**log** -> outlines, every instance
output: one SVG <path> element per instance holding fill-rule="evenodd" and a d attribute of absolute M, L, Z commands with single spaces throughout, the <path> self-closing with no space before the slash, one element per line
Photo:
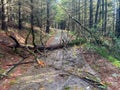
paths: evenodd
<path fill-rule="evenodd" d="M 60 43 L 61 44 L 51 45 L 47 46 L 37 45 L 34 47 L 35 46 L 22 45 L 21 45 L 15 37 L 11 35 L 6 35 L 8 36 L 16 43 L 7 47 L 13 48 L 17 49 L 15 48 L 21 48 L 26 49 L 27 48 L 31 50 L 36 50 L 34 51 L 39 50 L 41 51 L 46 50 L 54 50 L 62 48 L 66 46 L 71 46 L 70 43 L 66 43 L 66 42 L 62 44 Z"/>
<path fill-rule="evenodd" d="M 53 50 L 62 48 L 66 45 L 62 44 L 58 44 L 54 45 L 46 46 L 36 45 L 36 47 L 24 45 L 11 45 L 7 47 L 12 48 L 21 48 L 26 49 L 27 48 L 31 50 L 41 50 L 39 51 L 48 50 Z"/>

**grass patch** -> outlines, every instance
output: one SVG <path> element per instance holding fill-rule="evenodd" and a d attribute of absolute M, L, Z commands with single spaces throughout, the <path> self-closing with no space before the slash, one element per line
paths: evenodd
<path fill-rule="evenodd" d="M 113 63 L 113 65 L 114 65 L 119 68 L 120 68 L 120 61 L 117 59 L 109 55 L 108 58 L 109 61 Z"/>
<path fill-rule="evenodd" d="M 80 45 L 86 43 L 86 40 L 82 38 L 78 39 L 76 39 L 71 41 L 69 44 L 69 46 Z"/>
<path fill-rule="evenodd" d="M 0 74 L 4 73 L 5 70 L 1 68 L 0 69 Z"/>
<path fill-rule="evenodd" d="M 67 86 L 63 89 L 66 90 L 70 90 L 70 88 L 71 87 Z"/>
<path fill-rule="evenodd" d="M 1 53 L 0 54 L 0 58 L 6 57 L 5 56 L 5 55 Z"/>
<path fill-rule="evenodd" d="M 97 46 L 90 44 L 86 44 L 85 47 L 86 49 L 86 47 L 93 50 L 97 53 L 104 57 L 105 58 L 109 61 L 115 66 L 119 68 L 120 68 L 120 60 L 117 59 L 111 54 L 112 53 L 103 46 Z"/>
<path fill-rule="evenodd" d="M 9 84 L 12 85 L 17 84 L 17 80 L 11 80 Z"/>

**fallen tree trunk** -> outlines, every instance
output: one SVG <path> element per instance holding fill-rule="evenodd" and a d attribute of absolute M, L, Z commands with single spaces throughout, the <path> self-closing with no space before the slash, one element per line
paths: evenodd
<path fill-rule="evenodd" d="M 52 50 L 59 49 L 64 47 L 64 45 L 60 44 L 55 44 L 57 45 L 44 46 L 40 46 L 36 45 L 36 47 L 24 45 L 20 45 L 19 47 L 16 47 L 16 45 L 11 45 L 7 47 L 11 48 L 21 48 L 26 49 L 27 48 L 31 50 L 41 50 L 39 51 L 46 50 Z"/>
<path fill-rule="evenodd" d="M 11 45 L 7 47 L 14 48 L 29 48 L 31 50 L 41 50 L 39 51 L 44 50 L 53 50 L 61 48 L 62 48 L 67 44 L 59 44 L 47 46 L 44 46 L 36 45 L 36 47 L 25 45 L 20 45 L 20 44 L 15 37 L 11 36 L 8 36 L 16 43 L 13 45 Z"/>
<path fill-rule="evenodd" d="M 22 45 L 21 45 L 17 39 L 15 38 L 17 37 L 12 36 L 14 35 L 7 34 L 8 37 L 12 39 L 12 40 L 16 43 L 7 47 L 14 48 L 15 48 L 16 51 L 16 48 L 21 48 L 26 49 L 27 48 L 31 50 L 40 50 L 38 51 L 47 50 L 53 50 L 62 48 L 68 46 L 73 46 L 74 44 L 78 44 L 78 42 L 77 42 L 72 45 L 71 44 L 70 42 L 65 43 L 67 42 L 63 42 L 61 45 L 61 43 L 53 45 L 45 46 L 40 45 L 36 45 L 34 48 L 34 46 Z"/>

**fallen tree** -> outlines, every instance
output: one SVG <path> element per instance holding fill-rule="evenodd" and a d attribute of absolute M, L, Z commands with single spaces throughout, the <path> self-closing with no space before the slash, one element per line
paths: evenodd
<path fill-rule="evenodd" d="M 14 49 L 19 48 L 23 48 L 23 49 L 27 48 L 31 50 L 41 50 L 39 51 L 46 50 L 53 50 L 57 49 L 62 48 L 68 45 L 68 43 L 65 43 L 65 42 L 61 44 L 60 42 L 60 44 L 52 45 L 47 46 L 37 45 L 34 47 L 35 46 L 22 45 L 21 45 L 17 39 L 15 39 L 17 38 L 12 35 L 7 34 L 7 36 L 13 40 L 15 44 L 7 46 L 11 48 L 16 48 Z"/>

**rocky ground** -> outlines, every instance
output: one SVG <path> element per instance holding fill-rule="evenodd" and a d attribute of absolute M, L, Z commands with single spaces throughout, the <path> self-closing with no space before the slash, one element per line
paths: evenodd
<path fill-rule="evenodd" d="M 94 77 L 93 75 L 94 79 L 96 75 L 96 73 L 88 66 L 84 60 L 81 55 L 78 54 L 77 50 L 75 50 L 76 54 L 74 55 L 72 52 L 74 48 L 70 49 L 64 50 L 57 50 L 52 52 L 48 52 L 50 53 L 48 57 L 46 58 L 42 58 L 42 60 L 44 60 L 46 64 L 46 66 L 42 68 L 41 67 L 31 66 L 27 72 L 19 78 L 17 84 L 13 85 L 10 90 L 99 90 L 88 83 L 81 79 L 80 78 L 79 76 L 89 77 L 89 73 L 95 75 Z M 85 74 L 81 72 L 84 71 L 85 71 Z M 71 74 L 69 73 L 67 72 L 71 72 Z M 68 88 L 70 89 L 67 89 Z"/>
<path fill-rule="evenodd" d="M 0 84 L 0 90 L 107 90 L 120 90 L 119 83 L 120 77 L 119 73 L 119 69 L 115 68 L 111 63 L 107 61 L 103 58 L 97 54 L 92 53 L 94 52 L 84 51 L 81 47 L 75 46 L 71 48 L 65 48 L 52 51 L 48 51 L 46 57 L 42 57 L 38 55 L 39 59 L 45 62 L 45 66 L 43 67 L 42 67 L 35 63 L 33 63 L 26 65 L 21 65 L 11 74 L 13 75 L 17 72 L 16 76 L 12 81 L 10 86 L 9 84 L 9 88 L 3 88 L 2 86 L 6 84 L 7 81 L 9 81 L 9 79 L 2 80 Z M 48 45 L 61 43 L 61 37 L 64 37 L 65 40 L 67 40 L 66 38 L 67 36 L 65 31 L 64 36 L 61 36 L 61 32 L 60 31 L 56 31 L 56 35 L 48 40 L 47 46 Z M 95 85 L 97 84 L 94 82 L 93 81 L 100 82 L 100 83 L 104 84 L 108 86 L 108 88 L 101 89 L 100 87 L 98 88 L 99 85 Z M 33 60 L 33 57 L 30 57 L 29 60 Z M 88 78 L 88 80 L 84 79 L 81 78 Z M 14 58 L 15 60 L 17 59 L 15 58 Z M 92 81 L 89 80 L 94 80 Z"/>

